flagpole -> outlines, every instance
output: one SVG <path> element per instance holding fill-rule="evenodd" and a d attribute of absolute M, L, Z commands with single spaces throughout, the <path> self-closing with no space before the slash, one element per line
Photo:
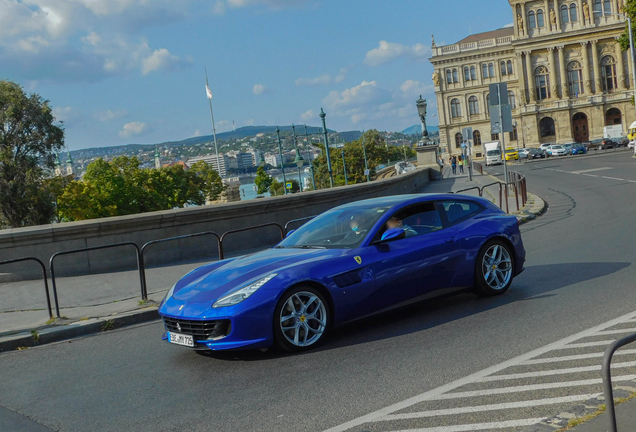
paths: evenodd
<path fill-rule="evenodd" d="M 213 129 L 213 133 L 215 149 L 216 154 L 217 166 L 218 173 L 221 178 L 223 178 L 221 171 L 219 156 L 217 141 L 216 135 L 215 124 L 212 105 L 211 102 L 211 93 L 209 90 L 209 86 L 207 74 L 207 68 L 205 68 L 206 82 L 206 90 L 208 90 L 208 96 L 209 106 L 211 118 Z"/>

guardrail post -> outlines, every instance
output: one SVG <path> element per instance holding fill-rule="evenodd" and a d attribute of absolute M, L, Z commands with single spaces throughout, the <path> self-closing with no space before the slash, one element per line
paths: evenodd
<path fill-rule="evenodd" d="M 0 265 L 4 265 L 28 261 L 35 261 L 41 267 L 44 284 L 47 306 L 49 314 L 49 318 L 53 318 L 52 308 L 49 290 L 47 273 L 45 264 L 38 258 L 34 257 L 22 257 L 24 258 L 13 259 L 0 262 Z M 58 312 L 58 318 L 59 316 L 59 310 Z"/>
<path fill-rule="evenodd" d="M 610 423 L 610 432 L 617 432 L 617 426 L 612 384 L 611 377 L 611 363 L 614 353 L 620 348 L 636 341 L 636 333 L 615 341 L 606 348 L 603 359 L 602 372 L 605 403 L 608 416 L 608 420 Z"/>

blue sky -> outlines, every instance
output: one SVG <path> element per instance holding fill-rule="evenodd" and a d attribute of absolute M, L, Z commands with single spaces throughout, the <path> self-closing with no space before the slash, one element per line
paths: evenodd
<path fill-rule="evenodd" d="M 364 129 L 401 130 L 418 122 L 415 101 L 421 92 L 429 101 L 429 113 L 436 113 L 431 77 L 430 50 L 432 33 L 438 45 L 454 43 L 469 34 L 496 29 L 513 21 L 507 0 L 489 0 L 486 4 L 472 0 L 390 0 L 23 0 L 0 0 L 0 79 L 11 79 L 51 100 L 57 118 L 65 122 L 67 146 L 71 149 L 132 143 L 154 143 L 212 133 L 204 85 L 207 66 L 218 132 L 246 125 L 319 124 L 318 112 L 324 107 L 329 128 L 340 130 Z M 438 124 L 433 116 L 428 123 Z"/>

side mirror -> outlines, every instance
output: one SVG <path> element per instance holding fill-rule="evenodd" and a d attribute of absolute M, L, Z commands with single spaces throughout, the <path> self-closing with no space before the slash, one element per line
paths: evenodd
<path fill-rule="evenodd" d="M 376 244 L 381 244 L 405 238 L 406 234 L 405 230 L 401 228 L 388 229 L 388 230 L 384 232 L 379 242 L 376 242 Z"/>
<path fill-rule="evenodd" d="M 295 228 L 294 230 L 290 230 L 286 235 L 285 237 L 287 238 L 288 237 L 296 231 Z"/>

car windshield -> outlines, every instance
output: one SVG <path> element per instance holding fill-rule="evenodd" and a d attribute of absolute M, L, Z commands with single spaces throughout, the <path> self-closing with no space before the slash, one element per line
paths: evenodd
<path fill-rule="evenodd" d="M 280 243 L 276 248 L 315 248 L 346 249 L 359 247 L 377 221 L 387 212 L 390 207 L 374 205 L 359 205 L 355 206 L 346 206 L 333 209 L 318 216 L 295 231 Z"/>
<path fill-rule="evenodd" d="M 506 153 L 513 153 L 518 151 L 515 149 L 506 149 Z"/>
<path fill-rule="evenodd" d="M 487 156 L 497 156 L 501 155 L 501 151 L 499 150 L 490 150 L 488 151 L 487 152 Z"/>
<path fill-rule="evenodd" d="M 563 147 L 559 145 L 554 145 L 556 146 L 552 146 L 552 149 L 562 149 Z"/>

